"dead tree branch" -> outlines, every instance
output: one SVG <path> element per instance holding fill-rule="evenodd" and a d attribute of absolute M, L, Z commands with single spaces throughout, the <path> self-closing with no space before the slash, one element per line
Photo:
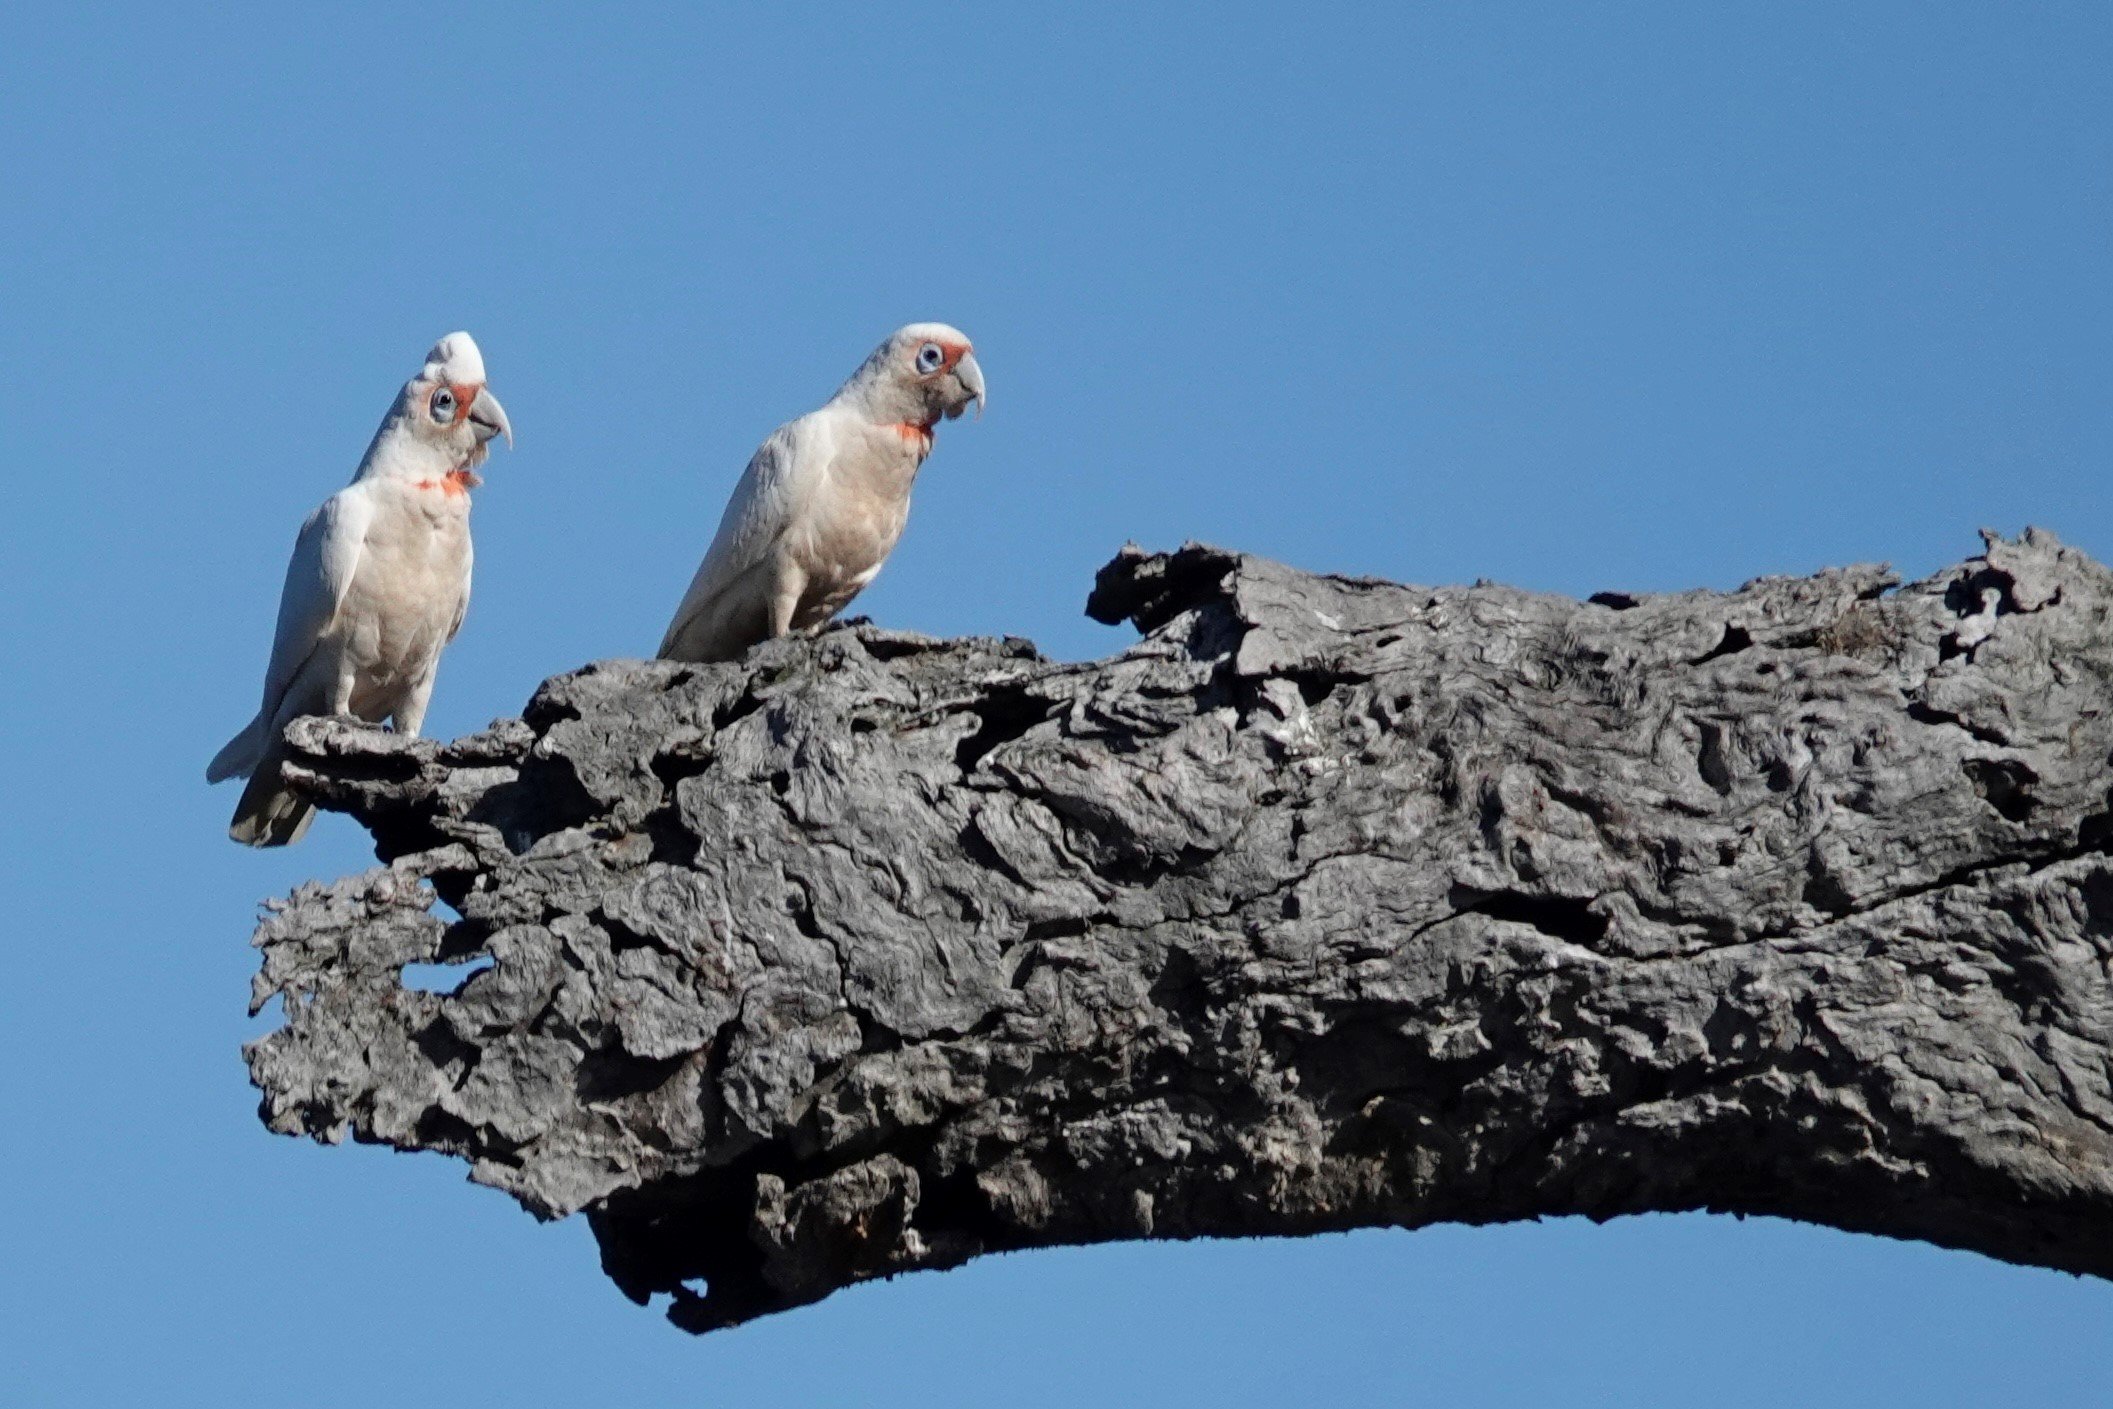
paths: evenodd
<path fill-rule="evenodd" d="M 1781 1215 L 2097 1275 L 2113 1274 L 2113 861 L 2113 576 L 2032 532 L 1912 587 L 1868 566 L 1714 592 L 1573 601 L 1492 586 L 1437 590 L 1312 575 L 1207 547 L 1121 556 L 1103 572 L 1088 610 L 1146 634 L 1110 660 L 1054 664 L 1020 641 L 941 641 L 861 627 L 764 645 L 735 665 L 608 662 L 547 682 L 521 718 L 447 745 L 303 720 L 290 776 L 373 831 L 384 868 L 297 893 L 265 919 L 255 1004 L 284 996 L 287 1023 L 249 1052 L 273 1130 L 449 1152 L 543 1217 L 587 1212 L 615 1283 L 636 1299 L 670 1291 L 677 1323 L 699 1330 L 810 1302 L 857 1280 L 1038 1245 L 1702 1209 Z M 492 959 L 448 995 L 403 986 L 405 963 Z"/>

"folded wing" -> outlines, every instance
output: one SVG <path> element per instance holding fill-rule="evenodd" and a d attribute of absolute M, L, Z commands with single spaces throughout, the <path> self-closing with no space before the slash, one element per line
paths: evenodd
<path fill-rule="evenodd" d="M 775 561 L 786 533 L 798 522 L 806 500 L 825 476 L 836 442 L 827 412 L 817 412 L 781 427 L 758 448 L 737 485 L 711 545 L 664 636 L 658 655 L 667 660 L 710 661 L 731 659 L 768 634 L 768 607 Z"/>

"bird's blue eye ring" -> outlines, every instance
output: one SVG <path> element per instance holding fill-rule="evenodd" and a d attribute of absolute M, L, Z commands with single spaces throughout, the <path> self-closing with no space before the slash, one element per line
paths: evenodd
<path fill-rule="evenodd" d="M 916 366 L 921 373 L 930 373 L 939 369 L 944 362 L 944 351 L 937 343 L 927 342 L 919 348 L 916 358 Z"/>
<path fill-rule="evenodd" d="M 450 424 L 454 420 L 457 406 L 456 398 L 448 387 L 443 386 L 435 389 L 429 401 L 429 412 L 435 422 L 441 424 Z"/>

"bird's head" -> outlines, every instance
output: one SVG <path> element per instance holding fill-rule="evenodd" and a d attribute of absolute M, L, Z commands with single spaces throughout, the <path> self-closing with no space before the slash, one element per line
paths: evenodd
<path fill-rule="evenodd" d="M 858 392 L 882 419 L 932 426 L 941 418 L 955 419 L 974 402 L 979 416 L 988 399 L 983 375 L 967 336 L 943 323 L 913 323 L 898 330 L 869 357 L 845 390 Z"/>
<path fill-rule="evenodd" d="M 481 351 L 469 333 L 457 331 L 446 335 L 432 347 L 419 374 L 406 384 L 399 404 L 405 429 L 415 440 L 444 454 L 453 469 L 472 470 L 487 457 L 490 440 L 502 435 L 512 444 L 512 431 L 503 407 L 488 388 Z"/>
<path fill-rule="evenodd" d="M 486 459 L 490 440 L 502 435 L 512 444 L 511 426 L 502 406 L 488 389 L 482 354 L 468 332 L 453 332 L 440 339 L 428 353 L 423 367 L 403 388 L 364 458 L 359 477 L 382 474 L 463 487 L 480 483 L 474 471 Z"/>

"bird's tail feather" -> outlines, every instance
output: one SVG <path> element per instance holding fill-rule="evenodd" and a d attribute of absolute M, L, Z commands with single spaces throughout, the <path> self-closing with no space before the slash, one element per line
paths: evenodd
<path fill-rule="evenodd" d="M 257 766 L 262 752 L 269 720 L 261 713 L 216 753 L 206 769 L 206 778 L 209 784 L 218 783 L 232 777 L 249 776 Z"/>
<path fill-rule="evenodd" d="M 299 840 L 307 832 L 315 813 L 315 806 L 285 787 L 281 774 L 277 749 L 257 764 L 235 810 L 229 829 L 231 839 L 257 848 L 286 845 Z"/>

